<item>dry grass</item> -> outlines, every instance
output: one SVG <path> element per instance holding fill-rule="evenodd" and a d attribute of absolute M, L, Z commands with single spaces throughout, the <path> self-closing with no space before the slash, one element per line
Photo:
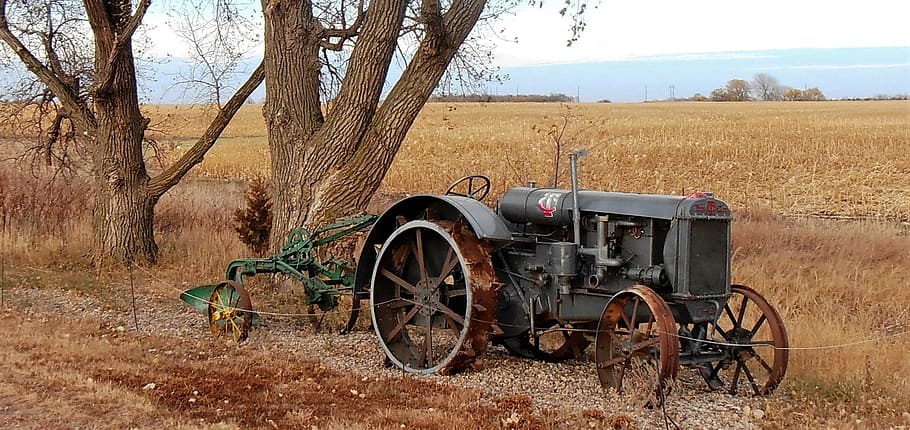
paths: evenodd
<path fill-rule="evenodd" d="M 124 332 L 95 320 L 76 317 L 52 321 L 45 316 L 0 310 L 0 317 L 8 324 L 0 353 L 0 408 L 4 413 L 4 428 L 31 429 L 56 428 L 86 428 L 109 429 L 142 428 L 227 429 L 315 428 L 332 430 L 355 429 L 446 429 L 457 428 L 484 429 L 514 428 L 531 429 L 578 428 L 610 418 L 601 413 L 593 418 L 590 413 L 557 413 L 533 409 L 528 398 L 507 398 L 482 401 L 478 391 L 452 388 L 419 378 L 402 377 L 383 380 L 334 371 L 309 358 L 273 354 L 261 349 L 235 347 L 216 340 L 194 341 L 174 337 Z"/>
<path fill-rule="evenodd" d="M 520 104 L 428 104 L 414 126 L 380 189 L 386 193 L 415 193 L 444 190 L 458 176 L 477 173 L 490 175 L 499 194 L 508 187 L 532 180 L 548 185 L 552 179 L 554 146 L 546 133 L 552 126 L 561 129 L 565 118 L 570 118 L 563 141 L 565 150 L 588 148 L 592 155 L 582 161 L 581 186 L 591 189 L 678 194 L 709 189 L 739 209 L 769 207 L 776 213 L 878 217 L 910 221 L 910 155 L 905 148 L 910 139 L 910 101 L 887 102 L 606 104 L 592 105 Z M 258 106 L 245 106 L 196 173 L 208 177 L 253 177 L 267 174 L 269 167 L 264 126 Z M 202 126 L 199 114 L 189 115 L 185 129 Z M 564 162 L 559 186 L 567 186 L 567 167 Z"/>
<path fill-rule="evenodd" d="M 786 325 L 792 346 L 805 349 L 792 351 L 785 386 L 804 395 L 844 401 L 886 397 L 910 406 L 910 362 L 905 355 L 910 346 L 910 230 L 905 227 L 865 221 L 855 222 L 783 219 L 765 214 L 742 217 L 734 227 L 734 281 L 754 286 L 779 308 Z"/>
<path fill-rule="evenodd" d="M 565 113 L 581 116 L 569 124 L 567 148 L 588 147 L 593 154 L 584 160 L 582 182 L 585 187 L 627 191 L 672 192 L 711 189 L 739 209 L 734 236 L 734 280 L 757 288 L 781 309 L 794 347 L 809 347 L 847 344 L 906 333 L 910 327 L 910 157 L 904 148 L 910 140 L 908 102 L 865 103 L 609 105 L 563 107 L 547 105 L 431 105 L 426 108 L 381 188 L 386 192 L 438 192 L 459 175 L 481 172 L 492 176 L 499 192 L 526 179 L 548 182 L 553 145 L 547 141 L 546 126 L 560 121 Z M 178 283 L 197 284 L 220 278 L 227 261 L 248 254 L 229 226 L 231 211 L 241 204 L 243 187 L 235 180 L 267 173 L 268 159 L 258 106 L 245 106 L 239 118 L 192 178 L 167 195 L 158 206 L 157 229 L 162 255 L 157 274 Z M 810 427 L 819 414 L 834 414 L 831 419 L 892 415 L 910 409 L 910 363 L 904 352 L 910 349 L 910 333 L 882 340 L 830 349 L 792 351 L 790 370 L 780 390 L 798 401 L 793 406 L 777 405 L 780 426 L 787 427 L 786 417 Z M 8 273 L 34 268 L 73 274 L 87 269 L 90 225 L 87 188 L 80 183 L 49 185 L 8 168 L 0 173 L 0 254 Z M 821 213 L 881 217 L 879 221 L 842 221 L 784 218 L 779 214 Z M 170 120 L 196 124 L 200 114 L 171 107 L 176 112 Z M 100 285 L 74 275 L 67 283 L 85 285 L 84 292 L 99 294 Z M 421 419 L 403 407 L 384 413 Z M 190 141 L 195 125 L 188 125 L 176 138 Z M 806 418 L 801 415 L 809 407 L 820 409 Z M 154 407 L 140 401 L 134 408 Z"/>

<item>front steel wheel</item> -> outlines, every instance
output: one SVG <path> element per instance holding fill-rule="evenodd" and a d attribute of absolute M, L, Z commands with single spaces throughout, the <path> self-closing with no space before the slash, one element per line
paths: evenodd
<path fill-rule="evenodd" d="M 715 332 L 713 338 L 720 344 L 725 356 L 723 360 L 711 364 L 710 373 L 706 379 L 713 377 L 722 381 L 731 395 L 741 394 L 762 395 L 770 393 L 779 385 L 786 372 L 789 355 L 789 344 L 788 335 L 780 314 L 766 299 L 753 289 L 742 285 L 731 285 L 731 295 L 713 326 Z"/>
<path fill-rule="evenodd" d="M 425 374 L 434 373 L 447 374 L 470 368 L 485 348 L 490 336 L 491 325 L 495 318 L 495 273 L 491 264 L 489 248 L 475 237 L 470 228 L 460 222 L 415 220 L 400 226 L 385 242 L 379 253 L 373 273 L 370 294 L 373 326 L 390 363 L 406 371 Z"/>
<path fill-rule="evenodd" d="M 671 381 L 676 377 L 679 366 L 679 340 L 676 336 L 676 324 L 670 309 L 664 300 L 648 287 L 637 285 L 624 290 L 613 297 L 604 310 L 600 319 L 595 340 L 595 363 L 600 382 L 604 388 L 641 396 L 651 405 L 661 404 Z"/>

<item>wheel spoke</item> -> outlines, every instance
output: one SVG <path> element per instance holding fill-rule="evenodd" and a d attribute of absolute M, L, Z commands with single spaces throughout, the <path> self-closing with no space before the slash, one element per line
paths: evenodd
<path fill-rule="evenodd" d="M 437 299 L 434 297 L 429 298 L 435 307 L 435 310 L 443 313 L 454 319 L 462 325 L 466 324 L 465 323 L 464 317 L 458 314 L 451 309 L 447 306 L 443 304 Z"/>
<path fill-rule="evenodd" d="M 634 327 L 637 328 L 638 324 L 637 323 L 637 318 L 640 301 L 638 297 L 636 297 L 634 302 L 633 307 L 631 318 L 631 322 L 632 326 L 629 327 L 632 328 Z M 636 330 L 633 330 L 633 335 L 635 331 Z"/>
<path fill-rule="evenodd" d="M 736 325 L 736 318 L 734 315 L 732 310 L 729 305 L 729 300 L 728 303 L 726 303 L 724 308 L 725 312 L 728 316 L 732 324 L 734 324 L 734 328 Z"/>
<path fill-rule="evenodd" d="M 386 339 L 391 340 L 395 338 L 408 322 L 410 322 L 420 309 L 420 306 L 414 306 L 395 327 L 390 331 Z"/>
<path fill-rule="evenodd" d="M 742 364 L 740 360 L 736 359 L 736 366 L 734 372 L 733 380 L 731 384 L 730 394 L 735 395 L 737 391 L 738 387 L 738 383 L 741 371 Z"/>
<path fill-rule="evenodd" d="M 409 300 L 401 299 L 394 299 L 382 305 L 390 309 L 397 309 L 406 307 L 414 304 L 414 302 Z"/>
<path fill-rule="evenodd" d="M 415 256 L 418 262 L 419 270 L 420 281 L 425 282 L 428 276 L 426 269 L 426 262 L 425 260 L 423 243 L 421 231 L 423 230 L 418 228 L 415 232 L 415 241 L 416 247 L 415 252 Z"/>
<path fill-rule="evenodd" d="M 753 336 L 757 333 L 758 330 L 761 326 L 766 320 L 766 315 L 762 314 L 756 323 L 755 323 L 750 332 L 751 332 Z"/>
<path fill-rule="evenodd" d="M 658 337 L 654 337 L 639 343 L 634 344 L 631 349 L 632 352 L 636 352 L 642 349 L 658 344 L 660 340 Z"/>
<path fill-rule="evenodd" d="M 723 361 L 721 360 L 717 362 L 715 366 L 713 366 L 710 376 L 710 378 L 717 378 L 719 374 L 719 371 L 723 365 Z"/>
<path fill-rule="evenodd" d="M 456 338 L 459 337 L 464 326 L 462 324 L 461 327 L 463 328 L 458 328 L 458 323 L 448 315 L 444 315 L 444 316 L 448 323 L 449 328 L 451 329 L 456 337 Z"/>
<path fill-rule="evenodd" d="M 627 357 L 624 355 L 619 355 L 609 360 L 597 364 L 597 368 L 606 369 L 614 366 L 625 361 Z"/>
<path fill-rule="evenodd" d="M 418 296 L 419 292 L 417 288 L 408 282 L 392 272 L 385 268 L 381 268 L 380 271 L 381 274 L 398 285 L 404 288 L 413 294 Z"/>
<path fill-rule="evenodd" d="M 773 373 L 773 370 L 761 356 L 753 351 L 751 351 L 751 356 L 756 359 L 763 368 L 770 373 Z"/>
<path fill-rule="evenodd" d="M 619 337 L 619 335 L 615 330 L 611 330 L 609 334 L 609 335 L 615 343 L 620 344 L 624 343 L 626 341 Z"/>
<path fill-rule="evenodd" d="M 621 389 L 624 379 L 626 368 L 629 367 L 630 363 L 628 357 L 623 357 L 623 363 L 619 370 L 619 374 L 617 387 Z"/>
<path fill-rule="evenodd" d="M 743 368 L 743 372 L 744 372 L 750 384 L 753 389 L 755 395 L 760 394 L 760 390 L 756 383 L 752 373 L 745 362 L 746 361 L 741 362 Z"/>
<path fill-rule="evenodd" d="M 432 316 L 427 316 L 426 331 L 423 344 L 420 361 L 421 365 L 429 367 L 432 366 Z"/>
<path fill-rule="evenodd" d="M 744 295 L 743 298 L 741 306 L 739 310 L 739 315 L 738 319 L 734 321 L 735 327 L 738 328 L 742 328 L 742 324 L 745 314 L 746 309 L 748 302 L 748 297 Z"/>
<path fill-rule="evenodd" d="M 465 296 L 466 294 L 466 289 L 463 288 L 461 289 L 448 290 L 448 294 L 447 295 L 449 298 L 461 296 Z"/>
<path fill-rule="evenodd" d="M 456 255 L 453 248 L 449 248 L 445 262 L 441 271 L 439 275 L 433 283 L 432 288 L 434 292 L 454 268 L 458 264 L 459 260 Z"/>

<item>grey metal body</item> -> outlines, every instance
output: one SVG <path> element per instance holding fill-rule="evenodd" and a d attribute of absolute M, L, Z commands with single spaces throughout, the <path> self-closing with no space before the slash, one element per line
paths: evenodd
<path fill-rule="evenodd" d="M 378 219 L 366 240 L 358 262 L 354 293 L 364 300 L 369 297 L 370 279 L 379 248 L 399 227 L 412 220 L 468 222 L 477 237 L 492 244 L 492 262 L 501 285 L 497 306 L 498 341 L 521 350 L 521 342 L 508 342 L 535 335 L 539 329 L 557 323 L 583 324 L 597 322 L 613 295 L 638 283 L 652 288 L 667 302 L 677 323 L 683 325 L 716 321 L 730 293 L 731 275 L 731 211 L 725 203 L 707 192 L 686 196 L 659 195 L 579 190 L 577 183 L 577 163 L 580 153 L 572 156 L 573 190 L 516 186 L 504 193 L 496 211 L 473 199 L 453 196 L 419 195 L 404 199 L 392 206 Z"/>
<path fill-rule="evenodd" d="M 538 325 L 546 321 L 576 322 L 597 321 L 611 296 L 635 284 L 644 284 L 654 289 L 667 301 L 680 325 L 714 320 L 730 292 L 730 249 L 731 215 L 728 205 L 708 194 L 672 196 L 578 190 L 579 238 L 574 238 L 573 217 L 574 208 L 571 190 L 518 187 L 505 192 L 497 211 L 512 231 L 512 243 L 498 250 L 494 263 L 505 286 L 501 295 L 499 319 L 507 336 L 524 333 L 532 326 L 531 319 Z"/>

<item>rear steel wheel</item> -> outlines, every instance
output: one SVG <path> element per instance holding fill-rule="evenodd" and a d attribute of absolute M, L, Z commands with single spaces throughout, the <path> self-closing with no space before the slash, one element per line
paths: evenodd
<path fill-rule="evenodd" d="M 240 342 L 247 338 L 252 322 L 253 311 L 249 294 L 245 288 L 237 282 L 228 280 L 215 286 L 210 297 L 208 307 L 208 316 L 211 332 L 218 337 L 224 337 Z"/>
<path fill-rule="evenodd" d="M 598 327 L 595 342 L 595 364 L 602 387 L 644 397 L 650 405 L 661 404 L 670 381 L 676 377 L 679 365 L 679 339 L 675 336 L 676 324 L 670 309 L 663 299 L 652 290 L 644 286 L 636 285 L 625 290 L 614 296 L 603 311 Z"/>
<path fill-rule="evenodd" d="M 749 287 L 738 285 L 731 285 L 731 295 L 723 309 L 720 316 L 713 326 L 714 332 L 713 339 L 720 343 L 725 356 L 723 360 L 710 364 L 709 374 L 705 378 L 715 377 L 721 380 L 730 394 L 766 395 L 777 387 L 786 373 L 789 355 L 789 344 L 787 332 L 781 317 L 777 311 L 764 297 Z"/>
<path fill-rule="evenodd" d="M 495 303 L 496 293 L 493 286 L 495 275 L 490 259 L 489 248 L 477 239 L 469 228 L 461 222 L 435 222 L 416 220 L 399 227 L 385 242 L 379 253 L 373 273 L 370 294 L 373 326 L 390 362 L 408 372 L 449 374 L 470 367 L 480 355 L 489 341 L 491 326 L 495 318 Z"/>

